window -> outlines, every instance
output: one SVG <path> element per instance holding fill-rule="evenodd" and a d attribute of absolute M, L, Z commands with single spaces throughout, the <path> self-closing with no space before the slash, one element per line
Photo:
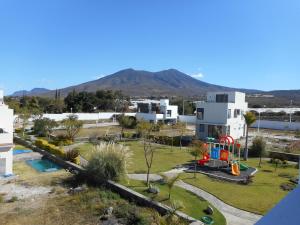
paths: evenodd
<path fill-rule="evenodd" d="M 231 109 L 228 109 L 228 114 L 227 118 L 230 119 L 231 117 Z"/>
<path fill-rule="evenodd" d="M 216 102 L 221 103 L 227 103 L 228 101 L 228 94 L 217 94 L 216 97 Z"/>
<path fill-rule="evenodd" d="M 166 118 L 167 117 L 171 117 L 172 110 L 171 112 L 171 110 L 167 110 Z"/>
<path fill-rule="evenodd" d="M 241 111 L 240 109 L 239 109 L 235 109 L 234 112 L 234 116 L 236 119 L 239 115 L 240 117 Z"/>
<path fill-rule="evenodd" d="M 197 108 L 197 119 L 202 120 L 204 119 L 204 108 Z"/>
<path fill-rule="evenodd" d="M 204 131 L 205 133 L 205 125 L 203 124 L 199 124 L 199 132 L 203 133 Z"/>

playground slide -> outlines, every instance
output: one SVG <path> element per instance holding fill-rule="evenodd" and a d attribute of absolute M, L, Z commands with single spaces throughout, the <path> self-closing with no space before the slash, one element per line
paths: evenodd
<path fill-rule="evenodd" d="M 245 164 L 241 163 L 240 164 L 240 169 L 241 171 L 245 171 L 248 170 L 249 167 Z"/>
<path fill-rule="evenodd" d="M 231 168 L 232 170 L 232 174 L 236 176 L 239 176 L 240 174 L 240 172 L 239 167 L 237 163 L 233 163 L 235 164 L 232 164 Z"/>

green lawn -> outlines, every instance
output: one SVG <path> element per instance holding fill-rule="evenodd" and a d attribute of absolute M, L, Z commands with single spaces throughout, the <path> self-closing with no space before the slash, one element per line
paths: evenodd
<path fill-rule="evenodd" d="M 171 200 L 182 202 L 183 208 L 179 210 L 182 211 L 191 216 L 199 220 L 200 220 L 202 216 L 207 215 L 202 211 L 206 209 L 209 203 L 205 200 L 195 195 L 190 192 L 183 189 L 175 186 L 172 190 Z M 146 184 L 142 181 L 130 180 L 128 181 L 122 181 L 121 183 L 126 186 L 140 193 L 166 205 L 170 205 L 170 200 L 168 200 L 168 189 L 166 185 L 163 185 L 156 183 L 153 184 L 160 189 L 160 193 L 157 195 L 149 194 L 146 190 Z M 223 215 L 214 207 L 214 213 L 212 217 L 216 223 L 213 224 L 225 225 L 226 221 Z"/>
<path fill-rule="evenodd" d="M 279 167 L 276 172 L 274 166 L 264 160 L 262 166 L 255 175 L 252 183 L 248 185 L 241 185 L 212 179 L 204 175 L 198 174 L 196 179 L 193 178 L 193 174 L 182 174 L 181 177 L 183 181 L 190 184 L 198 187 L 214 195 L 232 206 L 256 213 L 261 214 L 265 214 L 281 200 L 289 192 L 281 190 L 280 184 L 287 182 L 289 182 L 289 178 L 280 177 L 279 175 L 284 173 L 284 174 L 292 176 L 298 176 L 298 170 L 294 165 L 289 166 L 286 168 Z M 249 159 L 246 163 L 250 166 L 257 167 L 258 163 L 258 159 Z"/>
<path fill-rule="evenodd" d="M 177 165 L 186 163 L 194 158 L 189 153 L 187 148 L 180 149 L 179 147 L 173 147 L 173 149 L 169 146 L 160 145 L 156 145 L 155 150 L 151 172 L 152 173 L 158 173 L 170 170 Z M 129 173 L 145 173 L 147 169 L 144 156 L 143 146 L 142 142 L 126 142 L 125 145 L 129 147 L 133 153 L 131 165 L 130 163 L 129 167 Z"/>
<path fill-rule="evenodd" d="M 205 175 L 197 174 L 197 178 L 193 180 L 193 174 L 184 173 L 180 175 L 184 182 L 185 182 L 198 187 L 216 196 L 225 202 L 235 207 L 260 214 L 264 214 L 277 204 L 289 192 L 281 190 L 280 186 L 282 183 L 289 182 L 289 178 L 278 176 L 283 173 L 294 177 L 298 175 L 298 169 L 296 169 L 294 165 L 291 165 L 286 168 L 279 167 L 276 172 L 274 166 L 263 160 L 262 166 L 253 178 L 253 183 L 247 185 L 243 185 L 211 179 Z M 189 153 L 188 149 L 184 148 L 180 151 L 179 147 L 173 147 L 172 151 L 170 146 L 157 145 L 152 166 L 151 173 L 159 173 L 167 171 L 171 169 L 177 165 L 186 163 L 194 159 Z M 133 141 L 123 143 L 130 148 L 133 153 L 131 162 L 128 171 L 130 173 L 145 173 L 147 169 L 145 162 L 142 142 Z M 82 155 L 88 159 L 90 150 L 93 148 L 91 144 L 85 144 L 80 146 L 80 151 Z M 249 159 L 247 163 L 249 166 L 256 167 L 258 166 L 258 159 Z"/>
<path fill-rule="evenodd" d="M 189 154 L 187 147 L 181 149 L 178 147 L 173 147 L 173 151 L 170 146 L 159 145 L 155 145 L 155 150 L 152 168 L 150 173 L 158 173 L 170 170 L 177 165 L 186 163 L 194 158 Z M 130 173 L 146 173 L 147 169 L 144 156 L 143 146 L 142 142 L 136 141 L 129 142 L 124 142 L 123 144 L 129 147 L 133 154 L 132 155 L 131 163 L 130 163 L 128 171 Z M 91 150 L 93 149 L 93 145 L 88 143 L 82 145 L 80 145 L 79 148 L 81 154 L 84 158 L 89 159 Z"/>
<path fill-rule="evenodd" d="M 16 144 L 14 148 L 15 150 L 20 149 L 28 149 L 28 148 L 22 145 Z"/>

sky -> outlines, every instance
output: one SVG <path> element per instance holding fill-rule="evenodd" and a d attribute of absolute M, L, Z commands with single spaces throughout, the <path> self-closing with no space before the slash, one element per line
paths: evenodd
<path fill-rule="evenodd" d="M 52 89 L 61 88 L 99 78 L 126 68 L 153 71 L 158 71 L 171 68 L 177 69 L 205 82 L 233 87 L 265 90 L 286 89 L 300 89 L 300 0 L 225 0 L 150 0 L 25 0 L 0 0 L 0 86 L 8 95 L 17 90 L 41 87 Z"/>

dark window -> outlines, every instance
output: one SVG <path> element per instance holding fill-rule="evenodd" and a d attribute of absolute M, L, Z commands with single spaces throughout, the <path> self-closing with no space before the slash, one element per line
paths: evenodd
<path fill-rule="evenodd" d="M 221 103 L 227 103 L 228 101 L 228 94 L 217 94 L 216 97 L 216 102 Z"/>
<path fill-rule="evenodd" d="M 197 108 L 197 119 L 202 120 L 204 119 L 204 108 Z"/>
<path fill-rule="evenodd" d="M 240 109 L 235 109 L 234 112 L 234 116 L 236 119 L 239 115 L 240 117 L 241 112 Z"/>
<path fill-rule="evenodd" d="M 200 133 L 205 132 L 205 125 L 203 124 L 199 124 L 199 132 L 202 132 Z"/>
<path fill-rule="evenodd" d="M 222 131 L 222 126 L 210 125 L 208 125 L 208 137 L 219 138 L 220 136 L 220 134 L 221 136 L 223 132 Z"/>
<path fill-rule="evenodd" d="M 171 110 L 167 110 L 167 115 L 165 116 L 170 117 L 171 117 L 171 113 L 172 111 Z"/>
<path fill-rule="evenodd" d="M 231 117 L 231 109 L 228 109 L 228 119 L 232 118 Z"/>

